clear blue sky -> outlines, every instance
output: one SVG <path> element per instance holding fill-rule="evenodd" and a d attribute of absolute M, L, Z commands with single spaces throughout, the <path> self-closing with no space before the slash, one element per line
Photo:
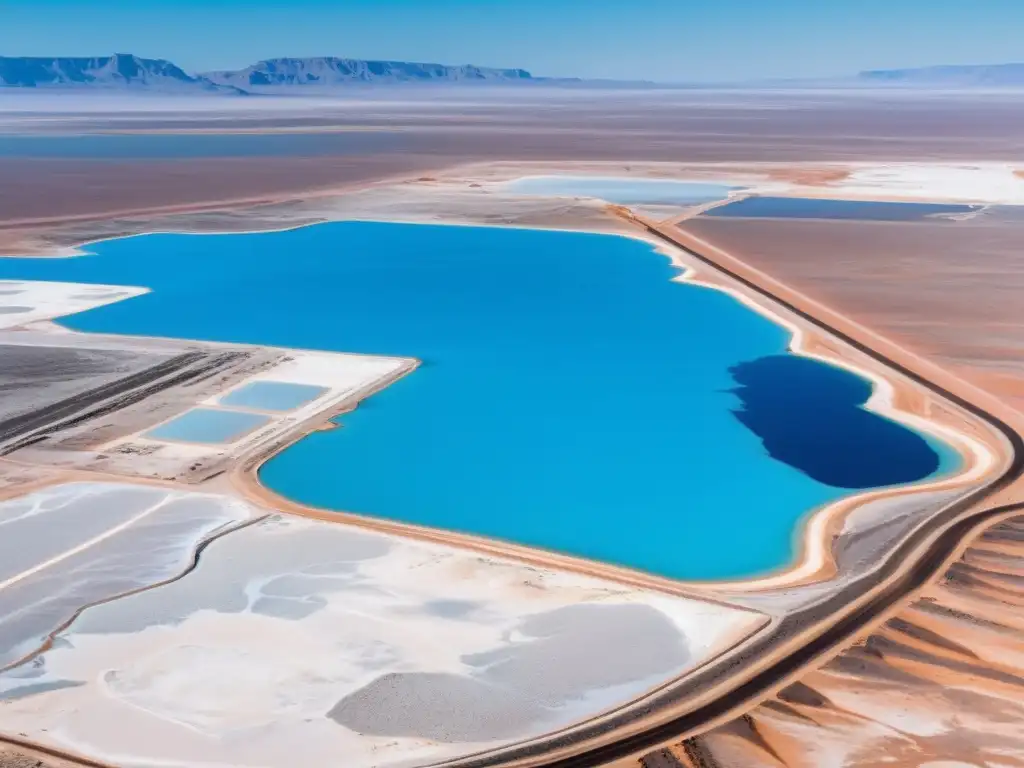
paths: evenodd
<path fill-rule="evenodd" d="M 866 69 L 948 63 L 996 63 L 1024 60 L 1024 0 L 635 0 L 188 0 L 0 0 L 0 55 L 97 55 L 123 51 L 172 60 L 188 70 L 238 68 L 267 57 L 321 55 L 524 67 L 539 75 L 632 78 L 672 81 L 824 76 Z"/>

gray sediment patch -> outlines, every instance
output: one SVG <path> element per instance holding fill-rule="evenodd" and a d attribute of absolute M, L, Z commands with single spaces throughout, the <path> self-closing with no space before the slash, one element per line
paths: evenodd
<path fill-rule="evenodd" d="M 110 299 L 114 299 L 126 297 L 130 294 L 122 291 L 100 291 L 98 292 L 93 292 L 74 294 L 69 298 L 76 300 L 87 300 Z"/>
<path fill-rule="evenodd" d="M 925 520 L 935 515 L 944 507 L 966 493 L 966 489 L 959 488 L 950 490 L 923 491 L 919 493 L 886 497 L 872 501 L 857 508 L 846 520 L 844 527 L 833 548 L 833 554 L 841 573 L 848 574 L 856 572 L 879 559 L 892 544 L 906 536 Z"/>
<path fill-rule="evenodd" d="M 517 631 L 532 639 L 489 652 L 463 657 L 463 662 L 476 669 L 477 678 L 507 690 L 514 690 L 552 707 L 560 707 L 592 690 L 611 687 L 670 673 L 685 666 L 691 655 L 681 634 L 667 616 L 650 606 L 635 604 L 583 604 L 569 606 L 527 618 Z"/>
<path fill-rule="evenodd" d="M 31 420 L 32 414 L 44 414 L 66 403 L 85 399 L 88 393 L 99 391 L 118 381 L 169 360 L 174 353 L 165 349 L 108 349 L 89 346 L 80 342 L 73 345 L 53 345 L 53 340 L 26 332 L 3 334 L 4 341 L 18 337 L 29 343 L 0 343 L 0 357 L 4 362 L 0 375 L 0 434 L 18 434 L 24 430 L 19 421 Z M 42 342 L 37 346 L 31 344 L 37 340 Z M 46 419 L 38 419 L 42 426 Z"/>
<path fill-rule="evenodd" d="M 77 687 L 79 687 L 86 684 L 82 682 L 62 680 L 30 684 L 10 689 L 0 693 L 0 701 L 11 701 L 30 696 L 47 692 Z"/>
<path fill-rule="evenodd" d="M 291 599 L 298 598 L 306 598 L 311 595 L 343 590 L 347 587 L 349 582 L 356 580 L 357 572 L 355 565 L 348 564 L 347 570 L 336 570 L 329 575 L 321 576 L 308 576 L 303 573 L 278 576 L 265 583 L 260 589 L 262 595 L 268 597 Z"/>
<path fill-rule="evenodd" d="M 480 603 L 473 601 L 446 599 L 439 599 L 425 602 L 422 609 L 430 615 L 442 618 L 458 620 L 467 618 L 485 606 Z"/>
<path fill-rule="evenodd" d="M 327 715 L 334 721 L 357 732 L 383 736 L 425 738 L 447 742 L 489 741 L 522 736 L 534 725 L 565 720 L 565 709 L 596 692 L 657 677 L 667 677 L 690 662 L 690 654 L 677 628 L 664 614 L 649 606 L 634 604 L 585 604 L 568 606 L 526 618 L 511 634 L 525 638 L 489 651 L 461 657 L 472 671 L 470 675 L 407 673 L 386 674 L 339 701 Z M 433 612 L 458 613 L 474 607 L 455 601 L 434 601 Z"/>
<path fill-rule="evenodd" d="M 305 619 L 328 605 L 325 598 L 314 595 L 302 600 L 271 597 L 262 597 L 256 600 L 251 607 L 252 612 L 257 614 L 294 621 Z"/>
<path fill-rule="evenodd" d="M 543 720 L 547 713 L 540 705 L 514 692 L 498 689 L 472 678 L 446 673 L 400 673 L 383 675 L 365 687 L 342 699 L 326 715 L 336 723 L 359 733 L 382 736 L 425 738 L 446 743 L 469 742 L 512 738 L 536 722 Z"/>

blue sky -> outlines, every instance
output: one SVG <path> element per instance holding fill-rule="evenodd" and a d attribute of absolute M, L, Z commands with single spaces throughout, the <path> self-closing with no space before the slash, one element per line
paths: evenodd
<path fill-rule="evenodd" d="M 995 63 L 1024 60 L 1024 0 L 604 0 L 0 0 L 0 55 L 100 55 L 117 51 L 173 60 L 189 71 L 239 67 L 267 57 L 323 55 L 524 67 L 539 75 L 654 79 L 661 81 L 703 81 L 844 74 L 864 69 L 948 63 Z"/>

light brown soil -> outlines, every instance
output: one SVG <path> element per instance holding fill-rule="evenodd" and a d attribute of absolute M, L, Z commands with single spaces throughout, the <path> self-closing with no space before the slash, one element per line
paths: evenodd
<path fill-rule="evenodd" d="M 771 170 L 766 174 L 768 178 L 774 181 L 781 181 L 810 186 L 827 186 L 844 180 L 850 176 L 851 170 L 842 168 L 807 168 L 805 169 L 789 169 Z"/>
<path fill-rule="evenodd" d="M 77 760 L 72 761 L 48 754 L 25 746 L 18 746 L 4 743 L 0 743 L 0 768 L 84 768 L 82 767 L 95 768 L 101 764 Z M 2 708 L 0 708 L 0 717 L 2 717 Z"/>

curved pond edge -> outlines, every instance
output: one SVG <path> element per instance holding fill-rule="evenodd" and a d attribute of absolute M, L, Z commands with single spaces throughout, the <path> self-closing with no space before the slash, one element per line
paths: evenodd
<path fill-rule="evenodd" d="M 645 233 L 634 231 L 613 232 L 570 228 L 466 224 L 459 222 L 394 221 L 390 223 L 436 226 L 481 226 L 522 229 L 552 229 L 628 238 L 644 242 L 681 271 L 673 280 L 687 282 L 724 293 L 789 332 L 788 352 L 840 368 L 871 383 L 873 393 L 863 407 L 937 442 L 959 457 L 958 465 L 919 482 L 855 492 L 823 506 L 807 510 L 794 528 L 795 549 L 789 562 L 770 572 L 742 579 L 684 581 L 553 551 L 475 535 L 296 503 L 263 484 L 257 475 L 265 462 L 312 431 L 333 428 L 332 420 L 358 406 L 358 402 L 373 392 L 360 393 L 357 400 L 332 413 L 321 413 L 315 425 L 307 425 L 257 455 L 244 457 L 231 477 L 235 489 L 249 500 L 295 514 L 369 527 L 403 536 L 419 538 L 548 567 L 567 569 L 634 586 L 707 599 L 706 589 L 754 591 L 826 581 L 838 573 L 830 545 L 847 517 L 856 509 L 877 500 L 939 490 L 965 490 L 990 476 L 1006 459 L 994 445 L 954 427 L 916 413 L 899 405 L 895 371 L 859 365 L 823 349 L 822 332 L 804 326 L 708 270 L 700 269 L 689 260 L 685 251 Z M 962 414 L 973 423 L 981 420 Z"/>
<path fill-rule="evenodd" d="M 728 277 L 724 271 L 697 264 L 684 248 L 643 230 L 649 226 L 623 206 L 611 204 L 607 208 L 624 222 L 619 232 L 591 228 L 469 223 L 445 220 L 424 221 L 395 218 L 375 223 L 557 231 L 623 237 L 643 242 L 681 271 L 671 279 L 719 291 L 789 332 L 788 352 L 840 368 L 872 384 L 872 392 L 864 408 L 921 434 L 960 456 L 959 466 L 918 482 L 855 492 L 802 514 L 793 530 L 794 545 L 791 560 L 770 572 L 739 579 L 678 580 L 622 566 L 487 537 L 301 504 L 264 485 L 257 476 L 264 463 L 311 432 L 334 428 L 333 419 L 356 408 L 359 402 L 415 368 L 414 364 L 380 386 L 364 391 L 335 411 L 318 413 L 315 422 L 302 424 L 254 455 L 241 456 L 229 479 L 231 485 L 244 499 L 291 514 L 375 529 L 393 534 L 455 546 L 551 568 L 566 569 L 631 586 L 708 600 L 707 590 L 753 592 L 827 581 L 839 574 L 831 546 L 852 511 L 877 500 L 939 490 L 967 490 L 994 472 L 1002 457 L 994 446 L 965 432 L 908 410 L 897 403 L 896 372 L 879 363 L 877 368 L 854 363 L 826 349 L 829 341 L 844 343 L 789 316 L 782 307 L 775 308 Z M 331 219 L 249 230 L 217 230 L 157 229 L 86 239 L 74 247 L 53 249 L 50 257 L 84 257 L 95 255 L 86 248 L 95 243 L 161 234 L 190 235 L 256 234 L 294 230 L 340 221 L 358 222 L 362 219 Z"/>

